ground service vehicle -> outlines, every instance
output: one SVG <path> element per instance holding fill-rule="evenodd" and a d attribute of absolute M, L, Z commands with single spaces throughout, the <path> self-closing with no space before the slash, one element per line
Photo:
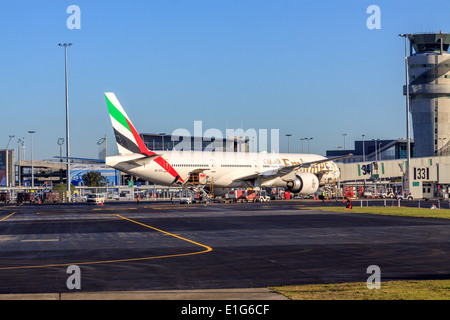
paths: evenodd
<path fill-rule="evenodd" d="M 179 203 L 182 204 L 192 204 L 193 202 L 193 197 L 188 195 L 187 196 L 183 196 L 179 198 Z"/>
<path fill-rule="evenodd" d="M 406 200 L 411 201 L 415 198 L 410 194 L 409 195 L 403 194 L 405 195 L 400 194 L 398 196 L 397 194 L 397 199 L 402 200 Z"/>
<path fill-rule="evenodd" d="M 395 198 L 395 195 L 392 189 L 393 188 L 389 188 L 387 189 L 383 192 L 381 194 L 382 198 L 391 198 L 391 199 Z"/>
<path fill-rule="evenodd" d="M 43 202 L 46 203 L 55 203 L 59 202 L 60 198 L 59 197 L 59 193 L 57 192 L 45 192 L 43 196 Z"/>
<path fill-rule="evenodd" d="M 103 194 L 89 194 L 87 197 L 87 203 L 92 204 L 103 204 L 105 202 L 105 198 Z"/>
<path fill-rule="evenodd" d="M 257 200 L 256 196 L 256 192 L 253 190 L 245 190 L 245 194 L 244 201 L 251 202 L 255 202 Z"/>
<path fill-rule="evenodd" d="M 9 193 L 3 192 L 1 192 L 0 195 L 0 202 L 4 202 L 5 204 L 10 202 L 11 199 Z"/>
<path fill-rule="evenodd" d="M 270 201 L 270 197 L 267 193 L 266 190 L 261 190 L 259 196 L 259 201 L 263 202 L 267 202 Z"/>
<path fill-rule="evenodd" d="M 17 195 L 17 203 L 21 203 L 26 202 L 34 203 L 35 201 L 35 197 L 34 193 L 28 192 L 18 192 Z"/>
<path fill-rule="evenodd" d="M 238 190 L 229 190 L 228 193 L 228 199 L 234 202 L 242 201 L 244 195 L 244 191 L 242 190 L 236 189 Z"/>

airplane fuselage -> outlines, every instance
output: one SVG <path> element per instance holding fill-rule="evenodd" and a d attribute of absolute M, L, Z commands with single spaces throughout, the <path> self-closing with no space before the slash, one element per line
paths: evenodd
<path fill-rule="evenodd" d="M 318 160 L 325 159 L 323 156 L 311 154 L 269 153 L 234 152 L 210 152 L 188 151 L 165 151 L 157 153 L 170 165 L 182 179 L 174 179 L 174 175 L 165 166 L 153 161 L 144 162 L 139 165 L 126 163 L 127 155 L 112 156 L 106 158 L 106 164 L 116 169 L 160 185 L 170 186 L 175 185 L 177 181 L 187 181 L 193 172 L 204 174 L 208 181 L 212 181 L 215 188 L 226 188 L 249 187 L 248 182 L 241 180 L 240 177 L 255 175 L 273 170 L 277 170 L 282 167 Z M 316 174 L 320 172 L 319 179 L 321 185 L 335 182 L 339 177 L 340 173 L 334 161 L 330 161 L 313 165 L 308 168 L 299 168 L 295 172 L 308 172 Z M 261 187 L 285 187 L 287 182 L 279 177 L 271 179 L 266 179 L 260 183 Z"/>

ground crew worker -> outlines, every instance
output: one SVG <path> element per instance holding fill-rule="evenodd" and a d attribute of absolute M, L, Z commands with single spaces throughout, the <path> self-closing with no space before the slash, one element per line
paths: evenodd
<path fill-rule="evenodd" d="M 347 202 L 346 209 L 352 209 L 351 200 L 351 199 L 347 197 Z"/>

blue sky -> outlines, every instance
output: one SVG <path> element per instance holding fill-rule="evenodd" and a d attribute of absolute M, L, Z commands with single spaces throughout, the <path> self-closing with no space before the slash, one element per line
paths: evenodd
<path fill-rule="evenodd" d="M 448 1 L 372 1 L 356 0 L 328 1 L 254 0 L 166 0 L 120 1 L 4 0 L 0 12 L 0 148 L 6 147 L 10 135 L 15 135 L 9 147 L 17 149 L 17 139 L 25 136 L 28 159 L 30 155 L 30 137 L 27 130 L 34 130 L 34 159 L 48 159 L 59 154 L 58 138 L 65 136 L 64 53 L 57 43 L 73 42 L 68 52 L 71 156 L 97 157 L 97 140 L 108 134 L 108 154 L 114 154 L 116 149 L 104 96 L 105 91 L 114 91 L 139 132 L 171 132 L 178 128 L 185 128 L 193 132 L 194 120 L 203 120 L 203 129 L 217 128 L 224 132 L 228 128 L 280 129 L 280 151 L 287 151 L 286 133 L 291 133 L 290 152 L 300 152 L 300 138 L 313 137 L 310 152 L 319 154 L 343 145 L 343 133 L 347 133 L 346 144 L 348 150 L 363 133 L 366 138 L 394 139 L 405 136 L 405 100 L 401 93 L 404 80 L 404 43 L 398 33 L 433 32 L 450 32 L 448 16 L 450 5 Z M 81 29 L 68 30 L 66 20 L 71 16 L 65 12 L 71 4 L 81 8 Z M 381 29 L 369 30 L 365 24 L 370 15 L 366 11 L 370 5 L 379 5 L 381 16 Z"/>

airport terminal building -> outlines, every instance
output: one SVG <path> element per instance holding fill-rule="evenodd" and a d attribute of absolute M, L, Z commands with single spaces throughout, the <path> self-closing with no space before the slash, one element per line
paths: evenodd
<path fill-rule="evenodd" d="M 341 171 L 340 183 L 344 186 L 350 186 L 354 188 L 355 196 L 364 196 L 359 190 L 374 192 L 379 196 L 388 189 L 395 189 L 394 192 L 400 193 L 404 188 L 403 184 L 406 178 L 406 169 L 407 163 L 406 159 L 396 159 L 392 160 L 370 161 L 363 162 L 345 163 L 336 163 Z M 450 156 L 434 156 L 430 157 L 411 158 L 411 188 L 410 193 L 416 198 L 424 198 L 429 199 L 439 197 L 445 197 L 444 194 L 449 192 L 450 180 Z"/>
<path fill-rule="evenodd" d="M 380 196 L 388 189 L 392 189 L 396 193 L 402 193 L 405 188 L 407 162 L 406 145 L 406 139 L 398 139 L 394 140 L 381 140 L 355 141 L 355 148 L 350 150 L 328 150 L 326 156 L 331 157 L 353 153 L 352 157 L 343 159 L 337 162 L 341 175 L 339 183 L 341 188 L 352 188 L 356 197 L 364 196 L 364 191 Z M 448 193 L 450 182 L 450 156 L 433 155 L 428 157 L 411 157 L 411 188 L 410 193 L 416 198 L 427 198 L 442 197 L 444 193 Z M 411 144 L 411 155 L 414 156 L 415 146 L 414 140 Z"/>
<path fill-rule="evenodd" d="M 326 150 L 326 157 L 333 157 L 345 155 L 350 153 L 354 155 L 350 158 L 346 158 L 341 161 L 346 163 L 351 162 L 380 161 L 382 160 L 407 159 L 407 143 L 406 139 L 386 140 L 373 139 L 368 141 L 360 140 L 354 142 L 354 149 L 338 150 Z M 414 141 L 410 141 L 411 147 L 411 157 L 414 157 Z"/>

